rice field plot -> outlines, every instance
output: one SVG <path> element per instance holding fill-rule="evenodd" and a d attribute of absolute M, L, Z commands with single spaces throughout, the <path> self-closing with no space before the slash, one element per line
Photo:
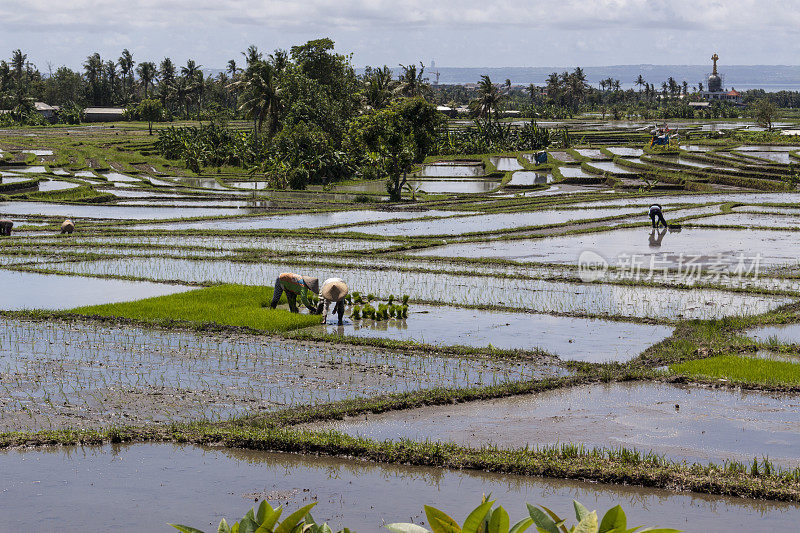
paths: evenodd
<path fill-rule="evenodd" d="M 143 220 L 242 215 L 250 213 L 249 209 L 211 208 L 169 208 L 147 207 L 132 207 L 105 205 L 58 204 L 41 202 L 0 202 L 0 216 L 14 215 L 18 216 L 27 215 L 48 216 L 78 219 Z"/>
<path fill-rule="evenodd" d="M 472 233 L 486 233 L 532 226 L 564 224 L 571 222 L 629 215 L 642 212 L 642 208 L 622 208 L 606 209 L 559 210 L 550 209 L 536 211 L 463 216 L 422 220 L 338 228 L 329 231 L 333 233 L 354 232 L 376 235 L 419 237 L 423 236 L 456 235 Z"/>
<path fill-rule="evenodd" d="M 181 285 L 112 279 L 96 279 L 78 276 L 66 276 L 2 270 L 0 274 L 0 311 L 36 309 L 62 310 L 84 305 L 92 305 L 117 302 L 183 292 L 190 289 Z"/>
<path fill-rule="evenodd" d="M 511 350 L 518 349 L 531 351 L 540 350 L 557 356 L 562 359 L 592 362 L 627 361 L 638 355 L 648 347 L 669 337 L 673 331 L 672 327 L 595 319 L 564 317 L 540 314 L 456 308 L 451 306 L 411 305 L 407 318 L 386 321 L 346 318 L 343 325 L 339 326 L 334 314 L 327 318 L 326 324 L 316 327 L 320 331 L 358 337 L 406 340 L 438 346 L 453 346 L 488 347 Z"/>
<path fill-rule="evenodd" d="M 480 471 L 384 464 L 354 459 L 172 444 L 111 444 L 103 446 L 57 447 L 0 451 L 0 465 L 6 484 L 4 499 L 8 504 L 4 517 L 9 528 L 22 529 L 40 510 L 41 493 L 48 494 L 51 513 L 41 514 L 37 520 L 43 529 L 75 531 L 85 528 L 87 514 L 107 522 L 124 515 L 126 527 L 138 531 L 166 531 L 166 522 L 216 526 L 221 517 L 241 516 L 257 497 L 294 511 L 312 500 L 319 502 L 313 511 L 315 519 L 329 523 L 335 532 L 344 525 L 360 532 L 382 531 L 384 524 L 400 521 L 424 522 L 425 518 L 422 502 L 446 502 L 438 505 L 455 517 L 467 516 L 484 494 L 496 496 L 514 520 L 527 516 L 526 503 L 545 505 L 563 515 L 578 500 L 593 508 L 607 509 L 619 504 L 624 508 L 630 524 L 650 524 L 676 527 L 690 531 L 793 531 L 799 508 L 798 504 L 680 492 L 634 486 L 490 473 Z M 175 487 L 193 487 L 190 496 Z"/>
<path fill-rule="evenodd" d="M 246 249 L 285 252 L 317 253 L 322 251 L 326 253 L 349 252 L 383 249 L 398 244 L 398 241 L 343 239 L 339 238 L 282 236 L 278 237 L 262 236 L 214 235 L 206 236 L 144 235 L 111 237 L 74 237 L 70 243 L 74 245 L 106 247 L 111 246 L 120 246 L 120 253 L 127 253 L 123 247 L 145 247 L 141 253 L 162 248 L 174 250 L 187 249 L 202 251 L 234 251 Z M 55 238 L 50 239 L 40 238 L 35 241 L 36 245 L 46 244 L 51 245 L 63 244 L 63 239 Z"/>
<path fill-rule="evenodd" d="M 459 387 L 496 384 L 551 375 L 556 371 L 551 366 L 509 361 L 441 357 L 430 353 L 415 355 L 377 349 L 307 343 L 288 343 L 282 339 L 238 335 L 166 331 L 91 323 L 59 323 L 33 322 L 11 319 L 0 324 L 0 429 L 17 430 L 68 427 L 101 427 L 199 419 L 214 419 L 296 405 L 436 387 Z"/>
<path fill-rule="evenodd" d="M 592 384 L 535 394 L 449 406 L 431 407 L 358 417 L 311 427 L 318 429 L 331 429 L 380 441 L 387 439 L 429 440 L 475 446 L 497 446 L 502 448 L 539 447 L 567 443 L 580 444 L 590 449 L 609 445 L 651 453 L 676 461 L 719 464 L 731 460 L 747 463 L 767 457 L 775 464 L 791 470 L 797 465 L 796 451 L 800 443 L 800 398 L 778 393 L 704 388 L 645 382 Z"/>
<path fill-rule="evenodd" d="M 661 229 L 657 231 L 646 228 L 626 228 L 597 233 L 557 236 L 545 239 L 520 239 L 485 242 L 458 243 L 411 252 L 411 255 L 447 258 L 489 258 L 520 262 L 554 263 L 578 265 L 582 253 L 591 252 L 599 255 L 612 266 L 629 266 L 633 269 L 662 271 L 688 267 L 690 263 L 707 269 L 712 266 L 722 268 L 726 273 L 741 263 L 748 268 L 757 266 L 761 269 L 796 264 L 800 261 L 800 233 L 772 230 L 691 228 L 685 227 L 680 232 Z M 714 217 L 698 219 L 698 224 L 705 224 Z M 631 263 L 633 257 L 639 263 Z"/>
<path fill-rule="evenodd" d="M 345 279 L 352 291 L 386 296 L 387 289 L 395 294 L 409 294 L 413 300 L 468 306 L 498 306 L 510 309 L 551 313 L 670 319 L 687 318 L 719 318 L 730 315 L 750 315 L 759 314 L 791 302 L 792 298 L 733 293 L 718 290 L 700 289 L 683 290 L 657 287 L 639 287 L 605 284 L 589 284 L 552 281 L 478 277 L 467 275 L 390 271 L 354 268 L 308 266 L 303 268 L 303 274 L 325 279 L 334 275 Z M 155 280 L 207 283 L 215 282 L 254 285 L 270 285 L 279 273 L 296 269 L 291 261 L 251 263 L 208 260 L 199 261 L 159 258 L 126 258 L 118 259 L 52 264 L 47 267 L 66 273 L 98 275 L 103 276 L 116 275 Z"/>
<path fill-rule="evenodd" d="M 189 229 L 210 230 L 245 230 L 268 229 L 306 229 L 358 223 L 378 220 L 407 219 L 453 215 L 458 213 L 447 211 L 430 210 L 422 211 L 387 211 L 365 210 L 352 210 L 348 211 L 336 211 L 308 214 L 293 214 L 270 216 L 243 217 L 239 218 L 202 221 L 147 224 L 138 225 L 131 228 L 137 230 L 185 230 Z"/>

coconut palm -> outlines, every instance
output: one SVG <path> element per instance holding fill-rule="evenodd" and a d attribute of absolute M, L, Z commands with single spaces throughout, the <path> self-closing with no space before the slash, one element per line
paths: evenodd
<path fill-rule="evenodd" d="M 271 137 L 278 131 L 280 123 L 280 115 L 282 110 L 281 93 L 276 70 L 269 62 L 259 60 L 250 64 L 240 80 L 233 82 L 231 86 L 241 91 L 243 100 L 239 109 L 245 112 L 254 122 L 254 133 L 256 137 L 266 121 L 268 136 Z"/>
<path fill-rule="evenodd" d="M 18 89 L 22 88 L 22 79 L 25 66 L 27 59 L 27 54 L 22 53 L 21 49 L 17 49 L 12 52 L 11 65 L 11 69 Z"/>
<path fill-rule="evenodd" d="M 134 67 L 135 63 L 129 50 L 126 47 L 122 52 L 118 60 L 118 62 L 122 76 L 123 82 L 125 89 L 125 99 L 128 100 L 132 91 L 134 80 Z"/>
<path fill-rule="evenodd" d="M 141 84 L 144 90 L 144 99 L 148 99 L 148 89 L 149 87 L 157 77 L 157 70 L 155 64 L 152 62 L 141 62 L 137 68 L 137 73 L 139 76 Z"/>
<path fill-rule="evenodd" d="M 362 93 L 365 105 L 375 109 L 379 109 L 385 106 L 391 98 L 394 82 L 391 69 L 384 65 L 382 68 L 377 68 L 367 67 L 362 78 L 363 88 Z"/>
<path fill-rule="evenodd" d="M 635 85 L 639 87 L 640 93 L 642 89 L 642 87 L 646 85 L 646 82 L 642 75 L 643 74 L 639 74 L 635 82 Z"/>
<path fill-rule="evenodd" d="M 104 65 L 104 70 L 103 75 L 108 86 L 108 100 L 112 102 L 115 101 L 118 90 L 119 81 L 116 63 L 112 60 L 107 60 Z"/>
<path fill-rule="evenodd" d="M 394 91 L 401 96 L 410 97 L 422 96 L 429 89 L 428 82 L 428 78 L 424 77 L 425 66 L 420 62 L 420 68 L 417 72 L 417 66 L 413 64 L 408 66 L 400 65 L 403 71 L 399 77 L 399 83 Z"/>
<path fill-rule="evenodd" d="M 104 65 L 100 56 L 99 53 L 94 53 L 88 57 L 84 64 L 85 76 L 89 86 L 92 98 L 91 99 L 94 105 L 101 105 L 101 97 L 102 95 L 101 86 L 103 75 L 103 69 Z"/>
<path fill-rule="evenodd" d="M 477 93 L 478 97 L 470 102 L 470 108 L 481 117 L 485 117 L 490 123 L 493 114 L 496 114 L 502 97 L 501 93 L 497 86 L 492 83 L 489 75 L 482 75 L 478 85 Z"/>

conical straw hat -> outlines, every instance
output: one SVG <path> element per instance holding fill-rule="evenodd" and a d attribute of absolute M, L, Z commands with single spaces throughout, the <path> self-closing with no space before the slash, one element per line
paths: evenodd
<path fill-rule="evenodd" d="M 340 301 L 349 291 L 348 286 L 342 281 L 327 282 L 322 288 L 321 293 L 322 297 L 330 301 Z"/>

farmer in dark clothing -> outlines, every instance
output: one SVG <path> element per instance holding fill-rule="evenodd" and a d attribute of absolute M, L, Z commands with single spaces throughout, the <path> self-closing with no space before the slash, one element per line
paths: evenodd
<path fill-rule="evenodd" d="M 657 204 L 652 204 L 649 209 L 649 216 L 651 219 L 653 229 L 657 229 L 660 222 L 667 229 L 668 225 L 662 213 L 662 209 L 661 205 Z"/>
<path fill-rule="evenodd" d="M 275 282 L 274 291 L 270 307 L 275 310 L 284 291 L 286 292 L 287 300 L 291 311 L 297 314 L 298 310 L 296 301 L 299 294 L 302 302 L 312 313 L 316 313 L 316 308 L 311 302 L 308 294 L 310 290 L 315 294 L 319 294 L 319 282 L 318 278 L 303 276 L 292 273 L 281 273 Z"/>

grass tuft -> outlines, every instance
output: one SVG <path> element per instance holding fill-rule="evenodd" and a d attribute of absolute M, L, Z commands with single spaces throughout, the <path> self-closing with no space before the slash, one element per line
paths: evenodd
<path fill-rule="evenodd" d="M 675 373 L 715 379 L 728 379 L 732 381 L 772 385 L 800 385 L 800 364 L 786 361 L 778 361 L 732 355 L 722 355 L 703 359 L 693 360 L 671 365 L 670 370 Z"/>

